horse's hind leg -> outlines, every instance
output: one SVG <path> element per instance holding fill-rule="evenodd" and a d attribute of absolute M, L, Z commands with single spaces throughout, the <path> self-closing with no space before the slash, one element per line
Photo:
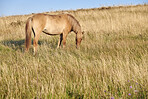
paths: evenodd
<path fill-rule="evenodd" d="M 57 49 L 60 47 L 61 47 L 61 45 L 63 38 L 63 34 L 60 34 L 60 40 L 59 38 Z"/>
<path fill-rule="evenodd" d="M 35 32 L 35 36 L 34 34 L 35 37 L 33 41 L 34 52 L 34 56 L 35 55 L 37 51 L 37 47 L 39 38 L 42 31 L 43 30 L 36 29 Z"/>

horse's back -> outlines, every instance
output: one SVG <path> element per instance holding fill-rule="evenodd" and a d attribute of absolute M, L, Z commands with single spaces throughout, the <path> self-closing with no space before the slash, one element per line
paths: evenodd
<path fill-rule="evenodd" d="M 66 30 L 66 31 L 70 32 L 72 26 L 71 25 L 70 21 L 68 20 L 69 14 L 61 14 L 57 15 L 41 14 L 37 14 L 32 17 L 33 19 L 33 21 L 34 27 L 41 28 L 43 32 L 46 32 L 48 34 L 60 34 Z"/>

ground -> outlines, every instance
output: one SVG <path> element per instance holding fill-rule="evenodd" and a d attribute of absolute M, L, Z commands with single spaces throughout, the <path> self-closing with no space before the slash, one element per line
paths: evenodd
<path fill-rule="evenodd" d="M 76 49 L 75 40 L 75 33 L 70 33 L 67 38 L 67 45 L 65 49 L 56 49 L 59 37 L 60 36 L 49 36 L 42 33 L 39 40 L 38 51 L 34 57 L 33 52 L 32 46 L 29 53 L 24 53 L 25 29 L 25 24 L 28 17 L 33 15 L 23 15 L 4 17 L 0 17 L 0 87 L 0 98 L 46 98 L 44 99 L 53 98 L 95 98 L 106 99 L 113 98 L 117 99 L 122 98 L 137 99 L 143 99 L 148 97 L 148 17 L 148 5 L 138 5 L 136 6 L 128 6 L 106 7 L 90 9 L 79 9 L 75 11 L 67 11 L 45 12 L 48 14 L 69 13 L 73 15 L 81 24 L 82 28 L 85 32 L 85 39 L 82 41 L 80 49 Z M 33 39 L 33 33 L 32 36 Z"/>

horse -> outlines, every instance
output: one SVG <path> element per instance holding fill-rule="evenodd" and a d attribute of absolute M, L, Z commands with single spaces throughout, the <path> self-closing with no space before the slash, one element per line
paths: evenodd
<path fill-rule="evenodd" d="M 26 23 L 25 32 L 26 35 L 25 46 L 26 47 L 25 50 L 28 51 L 30 47 L 31 43 L 31 35 L 32 31 L 34 35 L 33 45 L 34 51 L 34 55 L 37 51 L 37 47 L 39 38 L 41 33 L 44 33 L 50 35 L 60 35 L 60 39 L 59 39 L 57 48 L 59 48 L 61 47 L 61 43 L 63 43 L 63 48 L 65 48 L 66 44 L 66 39 L 68 34 L 72 31 L 74 31 L 76 35 L 76 48 L 79 48 L 81 42 L 83 37 L 84 32 L 81 31 L 81 27 L 79 23 L 76 19 L 75 17 L 70 14 L 61 14 L 55 15 L 43 14 L 39 13 L 41 14 L 36 14 L 31 17 L 28 18 Z"/>

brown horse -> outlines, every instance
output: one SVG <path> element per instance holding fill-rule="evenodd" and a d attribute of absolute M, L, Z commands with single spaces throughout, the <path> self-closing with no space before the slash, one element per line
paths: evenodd
<path fill-rule="evenodd" d="M 33 43 L 34 49 L 34 54 L 36 53 L 37 49 L 38 41 L 39 37 L 42 32 L 47 34 L 50 35 L 60 35 L 60 37 L 57 48 L 59 48 L 60 47 L 62 42 L 63 42 L 63 48 L 65 47 L 66 43 L 66 38 L 69 32 L 74 31 L 76 34 L 76 45 L 77 49 L 79 47 L 83 36 L 83 32 L 81 31 L 81 27 L 79 23 L 72 15 L 68 14 L 53 15 L 43 14 L 37 14 L 29 18 L 28 19 L 26 23 L 26 29 L 25 27 L 26 33 L 26 42 L 25 40 L 26 51 L 28 51 L 31 44 L 31 32 L 35 33 L 34 34 L 34 39 Z"/>

